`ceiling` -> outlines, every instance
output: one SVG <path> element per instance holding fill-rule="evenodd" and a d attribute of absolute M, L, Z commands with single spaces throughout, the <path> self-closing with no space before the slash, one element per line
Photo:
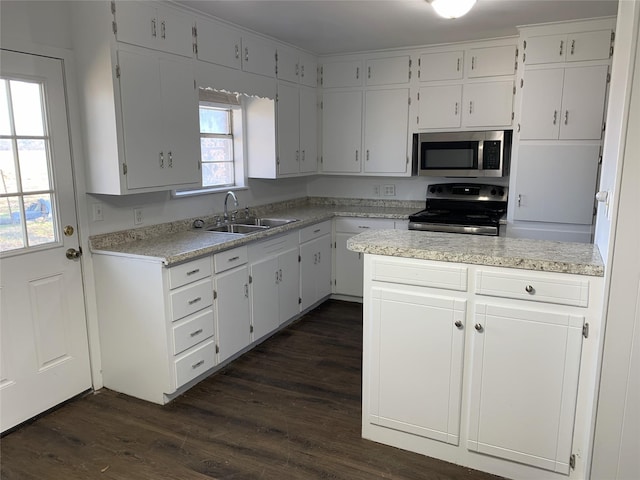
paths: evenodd
<path fill-rule="evenodd" d="M 291 44 L 320 55 L 464 41 L 513 35 L 518 34 L 515 26 L 614 15 L 617 11 L 617 0 L 479 0 L 468 15 L 455 20 L 439 18 L 425 0 L 183 0 L 174 2 Z"/>

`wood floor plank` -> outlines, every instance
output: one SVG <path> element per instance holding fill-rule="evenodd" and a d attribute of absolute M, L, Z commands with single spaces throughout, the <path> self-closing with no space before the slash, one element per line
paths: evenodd
<path fill-rule="evenodd" d="M 298 479 L 489 480 L 497 477 L 361 439 L 361 403 L 362 307 L 358 304 L 329 301 L 167 405 L 159 406 L 105 389 L 69 403 L 7 435 L 0 442 L 0 476 L 3 480 L 58 479 L 181 479 L 234 479 Z"/>

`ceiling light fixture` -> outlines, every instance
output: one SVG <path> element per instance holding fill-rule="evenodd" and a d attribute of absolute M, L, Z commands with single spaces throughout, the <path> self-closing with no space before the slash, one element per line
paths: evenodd
<path fill-rule="evenodd" d="M 476 2 L 476 0 L 427 0 L 432 6 L 438 15 L 444 18 L 453 19 L 458 18 L 468 13 Z"/>

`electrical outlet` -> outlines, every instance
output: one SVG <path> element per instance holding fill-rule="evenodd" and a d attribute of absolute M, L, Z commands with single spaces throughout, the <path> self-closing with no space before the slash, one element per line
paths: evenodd
<path fill-rule="evenodd" d="M 395 185 L 393 184 L 386 184 L 388 185 L 383 185 L 383 195 L 386 196 L 394 196 L 396 195 L 395 190 Z"/>
<path fill-rule="evenodd" d="M 95 203 L 93 204 L 92 205 L 92 209 L 93 221 L 103 221 L 103 205 L 100 203 Z"/>
<path fill-rule="evenodd" d="M 380 185 L 374 185 L 374 196 L 380 196 Z"/>
<path fill-rule="evenodd" d="M 143 223 L 143 209 L 141 208 L 134 208 L 133 213 L 134 211 L 134 225 L 139 225 Z"/>

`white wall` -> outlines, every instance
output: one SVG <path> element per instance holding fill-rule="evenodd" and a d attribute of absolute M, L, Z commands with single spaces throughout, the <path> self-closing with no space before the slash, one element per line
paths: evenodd
<path fill-rule="evenodd" d="M 7 39 L 21 40 L 30 43 L 68 49 L 72 48 L 72 43 L 69 19 L 69 2 L 59 1 L 11 1 L 1 0 L 0 5 L 0 24 L 1 44 Z"/>

